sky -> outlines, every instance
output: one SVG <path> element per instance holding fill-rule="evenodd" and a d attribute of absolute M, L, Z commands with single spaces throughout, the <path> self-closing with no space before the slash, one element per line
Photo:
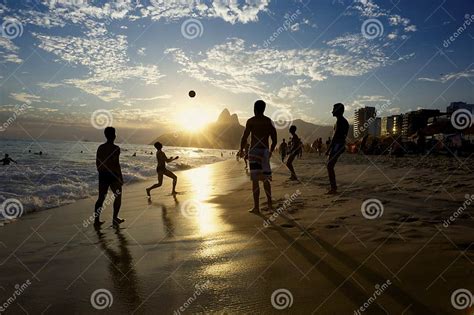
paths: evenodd
<path fill-rule="evenodd" d="M 346 116 L 352 122 L 354 110 L 364 106 L 377 106 L 379 117 L 424 108 L 444 109 L 452 101 L 474 102 L 474 1 L 468 0 L 225 0 L 124 0 L 102 1 L 80 0 L 0 0 L 0 138 L 48 138 L 63 139 L 94 138 L 105 125 L 115 125 L 130 142 L 149 142 L 161 133 L 178 129 L 192 129 L 216 118 L 224 107 L 239 115 L 241 123 L 251 116 L 255 100 L 262 99 L 268 104 L 266 114 L 276 120 L 300 119 L 322 125 L 332 124 L 331 109 L 333 103 L 342 102 L 346 107 Z M 196 98 L 188 97 L 189 90 L 196 90 Z"/>

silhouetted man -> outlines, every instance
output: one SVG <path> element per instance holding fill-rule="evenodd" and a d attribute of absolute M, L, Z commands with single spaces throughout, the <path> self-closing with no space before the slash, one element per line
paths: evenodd
<path fill-rule="evenodd" d="M 281 156 L 281 161 L 284 162 L 285 156 L 286 158 L 288 148 L 288 144 L 287 144 L 285 139 L 283 139 L 283 140 L 279 147 L 279 151 Z"/>
<path fill-rule="evenodd" d="M 337 189 L 336 178 L 334 168 L 337 161 L 341 154 L 345 151 L 345 147 L 346 139 L 349 129 L 349 124 L 343 116 L 344 110 L 344 106 L 342 103 L 338 103 L 333 106 L 332 115 L 337 118 L 336 125 L 335 123 L 333 137 L 328 147 L 326 154 L 328 157 L 327 168 L 331 189 L 326 193 L 331 194 L 337 194 Z"/>
<path fill-rule="evenodd" d="M 12 162 L 16 164 L 18 163 L 15 161 L 11 158 L 10 158 L 8 154 L 5 154 L 5 155 L 4 159 L 1 159 L 0 162 L 4 165 L 10 165 L 11 161 Z"/>
<path fill-rule="evenodd" d="M 100 216 L 105 199 L 109 188 L 111 189 L 115 197 L 113 207 L 113 225 L 117 226 L 125 220 L 118 217 L 121 205 L 121 200 L 123 180 L 119 159 L 120 153 L 120 147 L 114 144 L 116 137 L 115 128 L 111 127 L 107 127 L 104 131 L 104 134 L 107 140 L 106 143 L 100 145 L 97 150 L 96 160 L 96 164 L 99 176 L 99 194 L 98 199 L 95 205 L 95 220 L 94 225 L 98 227 L 105 222 L 100 221 Z"/>
<path fill-rule="evenodd" d="M 254 206 L 249 212 L 256 213 L 260 213 L 259 200 L 260 190 L 259 185 L 259 181 L 263 181 L 264 188 L 267 198 L 268 209 L 272 212 L 271 182 L 272 176 L 270 164 L 270 158 L 277 144 L 277 132 L 271 119 L 263 114 L 267 105 L 263 100 L 257 100 L 254 105 L 254 114 L 256 115 L 248 120 L 241 141 L 240 151 L 239 154 L 242 155 L 249 136 L 251 136 L 250 144 L 249 157 L 250 175 L 252 182 Z M 269 146 L 269 138 L 271 138 L 271 146 Z"/>
<path fill-rule="evenodd" d="M 293 164 L 293 162 L 298 155 L 300 154 L 300 150 L 302 150 L 302 144 L 301 139 L 297 136 L 296 132 L 297 128 L 296 126 L 292 125 L 289 129 L 290 134 L 292 135 L 290 143 L 289 150 L 288 159 L 286 165 L 290 171 L 291 177 L 288 179 L 293 180 L 298 180 L 295 171 Z"/>

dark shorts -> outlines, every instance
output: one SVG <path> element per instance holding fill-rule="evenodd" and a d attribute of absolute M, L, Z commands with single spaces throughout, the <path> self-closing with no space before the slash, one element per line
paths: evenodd
<path fill-rule="evenodd" d="M 99 172 L 99 194 L 106 194 L 109 188 L 115 193 L 120 193 L 121 191 L 122 184 L 118 175 L 110 172 Z"/>

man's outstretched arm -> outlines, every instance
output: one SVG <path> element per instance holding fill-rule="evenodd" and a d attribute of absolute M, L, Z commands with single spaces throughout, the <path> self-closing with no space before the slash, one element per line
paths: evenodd
<path fill-rule="evenodd" d="M 247 121 L 246 126 L 241 139 L 240 150 L 240 152 L 244 152 L 243 151 L 247 143 L 248 138 L 250 134 L 249 121 Z"/>
<path fill-rule="evenodd" d="M 272 143 L 271 144 L 270 151 L 272 154 L 275 149 L 277 144 L 277 133 L 276 129 L 272 124 L 272 127 L 270 135 Z"/>

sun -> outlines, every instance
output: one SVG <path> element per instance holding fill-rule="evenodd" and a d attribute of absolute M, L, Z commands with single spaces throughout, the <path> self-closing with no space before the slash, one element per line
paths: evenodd
<path fill-rule="evenodd" d="M 189 132 L 196 132 L 201 130 L 208 124 L 215 120 L 215 118 L 211 110 L 204 108 L 195 108 L 193 109 L 186 109 L 178 112 L 175 118 L 181 128 Z"/>

